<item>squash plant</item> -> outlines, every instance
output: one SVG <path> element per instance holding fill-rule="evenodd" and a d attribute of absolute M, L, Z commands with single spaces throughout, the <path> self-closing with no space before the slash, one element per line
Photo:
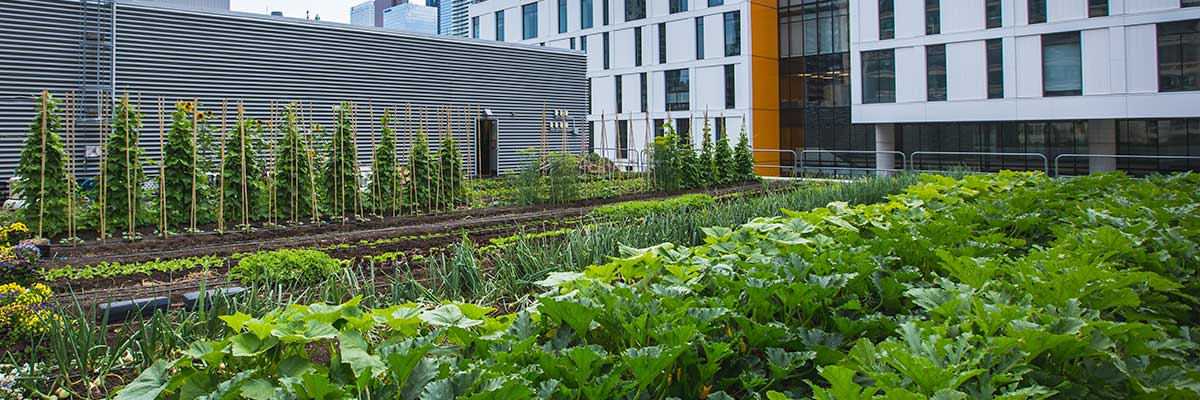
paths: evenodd
<path fill-rule="evenodd" d="M 305 139 L 301 137 L 299 125 L 297 118 L 297 105 L 293 103 L 284 108 L 281 127 L 283 131 L 278 143 L 275 179 L 279 182 L 275 189 L 275 199 L 280 215 L 288 221 L 299 222 L 301 218 L 311 216 L 312 212 L 311 201 L 311 181 L 308 173 L 309 169 L 309 153 L 311 149 Z"/>
<path fill-rule="evenodd" d="M 222 171 L 224 186 L 223 190 L 224 218 L 228 221 L 233 221 L 243 230 L 250 228 L 249 222 L 267 217 L 267 211 L 265 205 L 267 194 L 263 168 L 258 148 L 263 128 L 259 121 L 239 116 L 239 120 L 234 123 L 230 131 L 226 133 L 224 170 Z"/>
<path fill-rule="evenodd" d="M 343 218 L 348 213 L 354 213 L 361 200 L 357 162 L 357 149 L 354 137 L 354 127 L 351 120 L 353 111 L 350 103 L 344 102 L 334 108 L 335 116 L 335 122 L 330 140 L 327 144 L 325 163 L 322 167 L 320 188 L 324 191 L 324 206 L 337 218 Z"/>
<path fill-rule="evenodd" d="M 167 228 L 185 230 L 190 226 L 194 193 L 197 224 L 215 220 L 214 187 L 209 181 L 209 173 L 215 169 L 210 161 L 203 155 L 212 151 L 212 141 L 211 126 L 206 123 L 206 115 L 198 110 L 199 105 L 193 102 L 181 101 L 176 103 L 171 126 L 167 134 L 163 155 L 165 175 L 164 193 L 166 206 Z"/>
<path fill-rule="evenodd" d="M 52 237 L 66 230 L 68 222 L 67 218 L 68 198 L 73 179 L 69 179 L 65 167 L 66 154 L 62 140 L 58 133 L 63 128 L 57 100 L 47 93 L 43 93 L 36 105 L 37 113 L 29 127 L 29 133 L 21 150 L 19 163 L 15 172 L 19 179 L 15 185 L 15 192 L 19 193 L 25 205 L 19 212 L 19 218 L 40 231 L 41 236 Z"/>
<path fill-rule="evenodd" d="M 129 95 L 125 94 L 115 105 L 111 119 L 111 129 L 105 150 L 106 160 L 104 167 L 104 186 L 98 190 L 105 190 L 104 208 L 101 212 L 105 214 L 107 234 L 116 231 L 128 233 L 137 221 L 139 211 L 144 212 L 142 185 L 147 180 L 142 165 L 143 150 L 138 147 L 144 116 L 131 104 Z"/>
<path fill-rule="evenodd" d="M 369 203 L 372 210 L 381 216 L 387 212 L 394 214 L 398 212 L 400 206 L 401 194 L 396 192 L 401 191 L 399 165 L 397 159 L 397 146 L 395 132 L 391 125 L 391 117 L 390 112 L 385 112 L 380 121 L 382 127 L 381 140 L 374 152 L 375 156 L 372 161 L 371 194 Z"/>
<path fill-rule="evenodd" d="M 433 190 L 434 181 L 430 151 L 426 134 L 422 130 L 418 130 L 409 155 L 408 174 L 409 178 L 405 189 L 405 193 L 409 206 L 417 210 L 430 210 L 433 205 Z"/>

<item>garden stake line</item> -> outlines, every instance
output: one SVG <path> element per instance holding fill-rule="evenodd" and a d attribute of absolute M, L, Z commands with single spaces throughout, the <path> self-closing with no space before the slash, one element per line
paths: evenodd
<path fill-rule="evenodd" d="M 311 216 L 310 220 L 314 225 L 320 221 L 319 210 L 317 200 L 315 180 L 314 163 L 315 152 L 313 139 L 315 127 L 312 121 L 312 106 L 310 103 L 307 114 L 307 117 L 302 119 L 306 122 L 307 140 L 306 153 L 308 165 L 310 184 L 311 210 Z M 304 110 L 304 103 L 300 104 L 301 115 L 305 115 Z"/>
<path fill-rule="evenodd" d="M 219 204 L 218 209 L 218 232 L 224 233 L 224 199 L 225 195 L 224 190 L 224 174 L 226 146 L 227 118 L 227 113 L 228 99 L 222 99 L 222 125 L 220 143 L 221 141 L 220 157 L 219 192 L 218 200 Z"/>
<path fill-rule="evenodd" d="M 431 181 L 432 177 L 428 170 L 432 168 L 427 166 L 427 170 L 425 176 L 427 190 L 424 202 L 427 203 L 429 202 L 429 198 L 432 193 L 432 183 Z M 425 132 L 425 125 L 428 118 L 428 109 L 421 109 L 421 129 L 419 132 Z M 431 209 L 430 204 L 422 204 L 423 211 L 427 211 Z M 428 149 L 431 150 L 431 147 Z"/>
<path fill-rule="evenodd" d="M 278 225 L 278 212 L 276 195 L 277 191 L 277 184 L 278 177 L 276 168 L 278 156 L 275 151 L 277 142 L 279 139 L 277 135 L 274 140 L 270 140 L 270 148 L 268 151 L 271 156 L 270 162 L 266 176 L 269 182 L 268 191 L 269 216 L 267 221 L 272 225 Z M 269 109 L 268 136 L 276 136 L 276 120 L 278 108 L 278 104 L 276 100 L 272 100 L 269 104 Z"/>
<path fill-rule="evenodd" d="M 353 197 L 356 219 L 363 218 L 363 206 L 359 190 L 358 148 L 357 137 L 358 128 L 357 109 L 357 105 L 352 103 L 351 114 L 352 119 L 351 142 L 352 150 L 351 178 L 352 176 L 351 187 L 351 194 Z"/>
<path fill-rule="evenodd" d="M 129 113 L 128 101 L 129 103 L 129 96 L 127 92 L 125 97 L 126 107 L 124 107 L 124 114 L 123 119 L 125 123 L 124 127 L 125 131 L 123 135 L 125 144 L 125 159 L 127 203 L 128 220 L 127 221 L 130 236 L 128 240 L 132 239 L 134 234 L 134 223 L 133 219 L 135 215 L 133 208 L 133 189 L 134 187 L 132 173 L 132 166 L 130 160 L 130 150 Z"/>
<path fill-rule="evenodd" d="M 198 126 L 199 105 L 198 98 L 194 97 L 192 105 L 192 115 L 193 119 L 192 132 L 192 175 L 190 218 L 190 232 L 197 232 L 197 196 L 196 192 L 197 182 L 197 166 Z M 160 114 L 160 126 L 162 126 L 162 117 Z M 164 192 L 165 188 L 160 188 L 160 193 Z"/>
<path fill-rule="evenodd" d="M 45 181 L 46 158 L 45 156 L 47 121 L 48 91 L 43 90 L 41 97 L 41 151 L 41 167 L 39 185 L 39 211 L 38 234 L 38 238 L 42 237 L 43 233 Z"/>
<path fill-rule="evenodd" d="M 369 99 L 368 104 L 369 114 L 370 140 L 372 167 L 372 173 L 376 172 L 375 171 L 374 161 L 377 153 L 375 138 L 375 110 L 373 106 L 373 101 Z M 371 187 L 373 199 L 380 200 L 382 199 L 382 191 L 378 189 L 380 185 L 372 178 L 372 187 Z M 382 208 L 380 204 L 371 204 L 372 214 L 377 217 L 381 215 L 380 209 Z"/>
<path fill-rule="evenodd" d="M 408 164 L 408 186 L 412 189 L 405 191 L 412 193 L 409 202 L 410 214 L 416 215 L 416 181 L 413 167 L 414 133 L 412 128 L 415 124 L 413 118 L 411 104 L 406 102 L 406 120 L 408 128 L 407 142 L 409 146 L 408 155 L 409 159 Z"/>
<path fill-rule="evenodd" d="M 394 154 L 393 161 L 393 166 L 394 176 L 392 182 L 391 200 L 392 208 L 392 214 L 393 218 L 399 218 L 399 205 L 398 186 L 400 178 L 399 171 L 400 171 L 399 152 L 399 148 L 398 143 L 394 140 L 392 149 L 389 150 Z M 393 124 L 392 128 L 394 137 L 397 136 L 399 121 L 392 121 L 389 117 L 389 119 Z M 389 115 L 394 115 L 398 116 L 398 109 L 394 106 Z"/>
<path fill-rule="evenodd" d="M 160 177 L 159 181 L 160 207 L 160 232 L 163 238 L 167 239 L 167 211 L 165 201 L 165 172 L 166 152 L 162 149 L 165 149 L 165 112 L 164 99 L 161 95 L 158 99 L 158 114 L 160 125 Z M 193 179 L 193 191 L 196 182 Z"/>
<path fill-rule="evenodd" d="M 246 157 L 245 149 L 246 145 L 245 134 L 244 107 L 244 102 L 239 99 L 238 108 L 238 123 L 240 140 L 241 160 L 242 218 L 242 229 L 249 230 L 249 224 L 248 211 L 249 205 L 247 200 L 248 192 L 247 188 Z"/>
<path fill-rule="evenodd" d="M 108 120 L 106 99 L 107 95 L 102 90 L 101 94 L 99 118 L 100 120 L 100 137 L 101 141 L 100 152 L 101 159 L 100 163 L 99 196 L 99 241 L 104 243 L 106 234 L 106 195 L 107 191 L 106 180 L 107 145 L 106 122 Z"/>
<path fill-rule="evenodd" d="M 75 175 L 72 153 L 74 149 L 73 143 L 74 119 L 74 109 L 73 103 L 75 95 L 74 91 L 70 91 L 66 96 L 65 112 L 67 120 L 65 130 L 66 162 L 67 174 L 66 179 L 68 195 L 67 216 L 68 223 L 67 230 L 67 235 L 68 239 L 75 237 L 74 222 L 74 182 L 71 181 Z"/>

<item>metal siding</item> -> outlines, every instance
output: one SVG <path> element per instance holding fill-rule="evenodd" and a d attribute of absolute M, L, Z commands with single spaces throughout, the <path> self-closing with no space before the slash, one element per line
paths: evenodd
<path fill-rule="evenodd" d="M 199 97 L 203 110 L 219 112 L 222 98 L 230 101 L 230 120 L 234 119 L 236 101 L 245 101 L 246 116 L 268 122 L 271 101 L 300 101 L 312 107 L 314 121 L 331 128 L 334 106 L 342 101 L 357 102 L 360 163 L 369 163 L 372 126 L 368 104 L 374 106 L 377 120 L 384 109 L 412 107 L 416 115 L 426 114 L 427 125 L 434 124 L 444 105 L 454 107 L 454 131 L 463 151 L 464 166 L 474 171 L 473 124 L 463 114 L 463 107 L 490 109 L 500 121 L 500 170 L 516 169 L 522 160 L 521 150 L 541 145 L 542 108 L 570 110 L 576 128 L 586 136 L 587 87 L 585 57 L 580 53 L 459 38 L 447 38 L 328 23 L 225 12 L 209 12 L 173 9 L 135 2 L 117 4 L 116 82 L 108 80 L 109 57 L 105 45 L 85 38 L 96 38 L 95 3 L 84 9 L 80 2 L 65 0 L 5 0 L 0 6 L 0 67 L 0 179 L 7 179 L 15 168 L 28 123 L 34 115 L 34 96 L 45 88 L 60 97 L 70 90 L 94 94 L 81 100 L 95 112 L 95 86 L 112 86 L 141 98 L 141 112 L 145 114 L 141 145 L 155 165 L 158 155 L 157 97 L 166 97 L 168 119 L 175 100 Z M 80 123 L 77 156 L 82 156 L 84 145 L 99 143 L 96 123 Z M 397 121 L 400 146 L 406 148 L 408 135 L 420 125 L 419 118 L 407 122 L 402 112 Z M 101 39 L 107 41 L 107 16 L 100 12 Z M 86 160 L 81 175 L 94 174 L 96 160 Z M 569 151 L 581 152 L 579 136 L 568 139 Z M 561 142 L 560 133 L 546 140 L 556 149 Z"/>

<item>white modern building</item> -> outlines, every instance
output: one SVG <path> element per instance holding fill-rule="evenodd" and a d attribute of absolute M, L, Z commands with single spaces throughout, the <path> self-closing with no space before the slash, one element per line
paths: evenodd
<path fill-rule="evenodd" d="M 850 2 L 851 94 L 853 123 L 874 125 L 876 151 L 937 152 L 1035 153 L 1043 155 L 973 155 L 919 154 L 911 161 L 929 167 L 963 164 L 988 168 L 1053 168 L 1058 157 L 1065 173 L 1118 169 L 1141 171 L 1200 168 L 1200 160 L 1149 158 L 1097 158 L 1062 154 L 1114 154 L 1148 156 L 1200 156 L 1200 0 L 865 0 Z M 876 160 L 893 166 L 892 155 L 879 153 Z"/>
<path fill-rule="evenodd" d="M 438 2 L 439 15 L 438 19 L 439 33 L 443 35 L 466 37 L 469 33 L 468 18 L 468 12 L 471 5 L 476 0 L 442 0 Z"/>
<path fill-rule="evenodd" d="M 637 164 L 647 146 L 661 131 L 664 122 L 670 121 L 678 132 L 693 143 L 700 143 L 707 113 L 713 139 L 722 134 L 737 133 L 743 125 L 751 132 L 755 121 L 750 89 L 754 84 L 751 72 L 750 0 L 491 0 L 470 6 L 471 37 L 571 49 L 587 53 L 591 111 L 574 123 L 588 125 L 596 151 L 627 165 Z M 769 76 L 770 85 L 778 86 L 778 76 Z M 777 103 L 775 114 L 766 118 L 778 118 Z"/>
<path fill-rule="evenodd" d="M 398 5 L 384 10 L 383 19 L 383 28 L 387 29 L 391 29 L 435 35 L 438 34 L 438 9 L 413 2 Z"/>
<path fill-rule="evenodd" d="M 375 0 L 368 0 L 351 8 L 351 24 L 359 26 L 376 26 L 375 21 Z"/>

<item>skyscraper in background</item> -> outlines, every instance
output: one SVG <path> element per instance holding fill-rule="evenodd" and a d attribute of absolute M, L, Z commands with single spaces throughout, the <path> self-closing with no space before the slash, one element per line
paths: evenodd
<path fill-rule="evenodd" d="M 440 0 L 438 6 L 439 13 L 438 18 L 439 33 L 444 35 L 467 37 L 470 32 L 468 13 L 470 4 L 474 2 L 473 0 Z"/>
<path fill-rule="evenodd" d="M 411 3 L 405 3 L 384 10 L 384 15 L 383 28 L 422 33 L 434 35 L 438 34 L 438 12 L 437 8 Z"/>
<path fill-rule="evenodd" d="M 368 0 L 351 8 L 351 24 L 356 25 L 365 26 L 384 27 L 384 14 L 385 10 L 399 5 L 412 3 L 413 4 L 425 6 L 425 1 L 419 0 Z"/>

